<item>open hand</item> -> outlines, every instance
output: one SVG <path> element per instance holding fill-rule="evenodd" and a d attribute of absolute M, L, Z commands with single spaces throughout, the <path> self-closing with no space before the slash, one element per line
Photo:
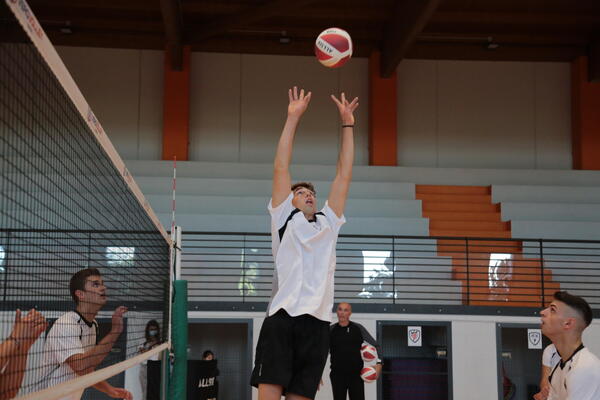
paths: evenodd
<path fill-rule="evenodd" d="M 304 89 L 301 89 L 299 94 L 297 86 L 292 87 L 294 88 L 288 90 L 289 103 L 288 108 L 288 117 L 294 117 L 299 118 L 306 110 L 310 101 L 312 92 L 311 94 L 310 90 L 306 95 Z"/>
<path fill-rule="evenodd" d="M 123 388 L 117 388 L 113 387 L 108 394 L 110 397 L 120 399 L 129 400 L 133 400 L 133 397 L 131 393 L 127 390 Z"/>
<path fill-rule="evenodd" d="M 16 310 L 14 325 L 10 336 L 17 340 L 19 342 L 29 347 L 36 341 L 40 334 L 44 332 L 48 325 L 45 318 L 41 313 L 34 309 L 32 309 L 24 316 L 22 316 L 21 309 Z"/>
<path fill-rule="evenodd" d="M 356 97 L 350 102 L 348 102 L 345 96 L 345 93 L 341 92 L 341 98 L 339 99 L 332 95 L 330 96 L 335 103 L 337 105 L 341 120 L 343 125 L 354 125 L 355 120 L 353 114 L 354 110 L 359 106 L 358 97 Z"/>
<path fill-rule="evenodd" d="M 123 329 L 123 315 L 128 311 L 127 307 L 123 306 L 118 306 L 115 310 L 112 316 L 112 321 L 111 331 L 118 334 L 122 333 Z"/>

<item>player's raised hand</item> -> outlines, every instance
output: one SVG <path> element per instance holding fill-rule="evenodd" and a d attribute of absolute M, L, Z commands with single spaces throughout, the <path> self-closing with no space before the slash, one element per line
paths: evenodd
<path fill-rule="evenodd" d="M 358 97 L 356 97 L 350 102 L 346 99 L 344 91 L 342 92 L 339 100 L 338 98 L 331 94 L 331 99 L 333 100 L 337 107 L 340 114 L 340 118 L 343 125 L 354 125 L 355 120 L 353 114 L 354 110 L 359 106 Z"/>
<path fill-rule="evenodd" d="M 42 332 L 44 332 L 47 327 L 47 323 L 43 315 L 35 309 L 32 309 L 23 317 L 20 309 L 16 309 L 15 320 L 12 331 L 10 336 L 25 346 L 30 347 L 37 339 Z"/>
<path fill-rule="evenodd" d="M 302 89 L 298 93 L 298 88 L 299 87 L 295 86 L 288 90 L 289 103 L 288 108 L 288 117 L 294 117 L 299 118 L 306 110 L 310 101 L 312 92 L 311 94 L 310 90 L 306 95 L 304 89 Z"/>
<path fill-rule="evenodd" d="M 112 316 L 112 324 L 111 331 L 118 334 L 122 333 L 123 329 L 123 318 L 124 314 L 128 311 L 127 307 L 123 306 L 118 306 L 115 310 Z"/>

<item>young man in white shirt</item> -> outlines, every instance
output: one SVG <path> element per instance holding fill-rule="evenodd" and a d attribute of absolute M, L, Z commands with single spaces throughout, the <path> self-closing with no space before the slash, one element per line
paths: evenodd
<path fill-rule="evenodd" d="M 255 365 L 250 383 L 258 389 L 259 400 L 279 400 L 283 394 L 289 400 L 314 399 L 323 372 L 329 349 L 329 326 L 333 304 L 333 281 L 335 269 L 335 252 L 338 233 L 345 220 L 343 213 L 351 180 L 354 151 L 353 133 L 354 121 L 353 111 L 358 107 L 358 97 L 348 103 L 343 92 L 340 99 L 330 96 L 339 110 L 342 127 L 342 142 L 335 176 L 328 199 L 321 212 L 317 212 L 316 194 L 312 184 L 304 182 L 292 185 L 289 171 L 296 128 L 311 99 L 311 94 L 295 88 L 288 91 L 289 99 L 287 119 L 280 138 L 274 164 L 274 173 L 271 202 L 268 207 L 271 217 L 272 248 L 275 264 L 273 291 L 266 318 L 262 326 L 256 350 Z"/>
<path fill-rule="evenodd" d="M 64 314 L 56 320 L 49 332 L 44 345 L 43 354 L 43 361 L 40 390 L 47 388 L 94 371 L 110 351 L 123 330 L 123 315 L 127 312 L 127 308 L 123 306 L 118 307 L 113 314 L 111 331 L 96 344 L 97 328 L 96 315 L 107 301 L 106 288 L 99 271 L 93 267 L 75 273 L 71 278 L 69 286 L 71 295 L 76 305 L 75 310 Z M 115 388 L 104 380 L 92 386 L 114 398 L 133 400 L 130 392 L 122 388 Z M 84 390 L 80 390 L 69 394 L 59 400 L 79 400 Z"/>
<path fill-rule="evenodd" d="M 551 372 L 549 378 L 549 387 L 548 400 L 600 400 L 600 360 L 585 347 L 582 342 L 582 332 L 591 323 L 593 315 L 590 306 L 583 298 L 572 295 L 564 291 L 554 293 L 554 298 L 549 307 L 541 311 L 541 325 L 542 333 L 550 339 L 556 347 L 561 359 Z"/>

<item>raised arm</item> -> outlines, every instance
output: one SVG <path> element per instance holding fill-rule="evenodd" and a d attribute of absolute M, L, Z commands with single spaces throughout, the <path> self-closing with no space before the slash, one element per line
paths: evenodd
<path fill-rule="evenodd" d="M 12 332 L 6 341 L 0 344 L 0 368 L 6 368 L 0 374 L 0 400 L 6 400 L 16 397 L 21 385 L 26 368 L 28 353 L 31 347 L 47 327 L 47 323 L 42 314 L 33 309 L 29 311 L 27 315 L 21 318 L 21 311 L 17 308 Z"/>
<path fill-rule="evenodd" d="M 84 375 L 93 371 L 104 359 L 108 354 L 122 332 L 123 330 L 123 316 L 127 311 L 127 307 L 121 306 L 114 311 L 112 318 L 112 324 L 111 331 L 103 338 L 99 341 L 97 345 L 84 353 L 75 354 L 66 359 L 66 362 L 77 375 Z"/>
<path fill-rule="evenodd" d="M 311 95 L 311 91 L 306 94 L 303 88 L 298 94 L 298 89 L 295 85 L 293 88 L 288 90 L 289 101 L 287 117 L 278 145 L 275 157 L 274 166 L 274 173 L 272 191 L 272 206 L 276 207 L 282 203 L 289 195 L 291 188 L 291 177 L 289 171 L 289 166 L 291 162 L 293 144 L 295 133 L 301 117 L 306 110 L 310 101 Z"/>
<path fill-rule="evenodd" d="M 344 92 L 339 99 L 332 95 L 330 96 L 337 106 L 339 112 L 342 125 L 342 142 L 337 165 L 336 175 L 332 184 L 328 200 L 329 206 L 339 218 L 343 215 L 346 200 L 352 176 L 352 168 L 354 157 L 354 149 L 353 128 L 355 121 L 353 113 L 358 106 L 358 98 L 356 97 L 350 102 L 347 101 Z"/>

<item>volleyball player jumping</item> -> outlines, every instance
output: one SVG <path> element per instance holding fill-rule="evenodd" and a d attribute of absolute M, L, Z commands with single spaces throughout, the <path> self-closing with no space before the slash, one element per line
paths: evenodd
<path fill-rule="evenodd" d="M 337 165 L 337 173 L 332 183 L 328 199 L 321 211 L 317 213 L 317 200 L 313 185 L 306 182 L 297 183 L 292 186 L 289 170 L 295 133 L 300 120 L 309 105 L 311 94 L 295 87 L 289 90 L 288 115 L 278 144 L 275 160 L 271 202 L 268 207 L 271 217 L 272 250 L 275 262 L 273 292 L 268 309 L 268 315 L 262 326 L 256 350 L 255 364 L 251 380 L 252 385 L 258 387 L 259 400 L 280 399 L 283 394 L 288 400 L 314 399 L 323 372 L 329 349 L 329 328 L 333 303 L 336 257 L 335 252 L 338 233 L 345 220 L 343 213 L 351 180 L 354 151 L 353 133 L 354 119 L 353 113 L 358 105 L 358 97 L 348 103 L 343 92 L 339 98 L 331 96 L 338 109 L 342 125 L 342 142 Z"/>

